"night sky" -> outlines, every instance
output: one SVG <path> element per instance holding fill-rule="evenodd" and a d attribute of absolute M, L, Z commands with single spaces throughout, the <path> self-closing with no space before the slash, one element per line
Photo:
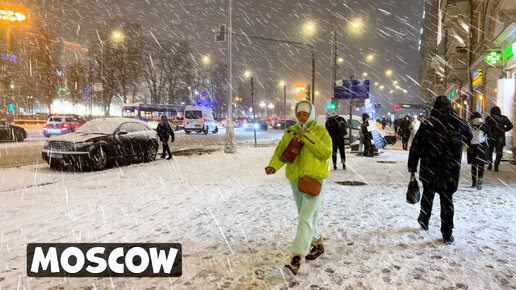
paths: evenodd
<path fill-rule="evenodd" d="M 419 57 L 418 45 L 423 11 L 423 0 L 402 0 L 388 1 L 366 0 L 341 1 L 337 0 L 314 1 L 302 0 L 298 1 L 284 0 L 243 1 L 233 0 L 233 28 L 236 32 L 265 37 L 313 43 L 316 49 L 316 90 L 320 92 L 317 102 L 318 107 L 322 109 L 330 98 L 331 70 L 331 27 L 337 30 L 339 55 L 345 59 L 337 74 L 337 79 L 348 79 L 352 67 L 357 67 L 355 76 L 367 72 L 372 83 L 376 81 L 386 86 L 382 95 L 373 88 L 372 93 L 374 99 L 388 108 L 399 102 L 420 102 L 417 96 L 417 84 Z M 214 36 L 221 24 L 226 24 L 229 1 L 211 0 L 166 1 L 138 0 L 56 0 L 46 1 L 38 0 L 25 3 L 30 7 L 32 18 L 38 18 L 50 25 L 58 37 L 86 44 L 87 37 L 104 23 L 116 18 L 125 17 L 141 24 L 146 35 L 152 33 L 159 39 L 187 40 L 191 44 L 194 55 L 199 61 L 204 53 L 210 55 L 213 62 L 227 62 L 227 43 L 214 43 Z M 257 86 L 256 100 L 267 100 L 282 93 L 277 85 L 280 80 L 285 80 L 289 86 L 288 94 L 294 96 L 294 85 L 307 84 L 311 82 L 311 64 L 310 53 L 289 45 L 244 39 L 235 37 L 233 49 L 233 65 L 234 85 L 246 69 L 252 70 Z M 355 18 L 362 18 L 363 28 L 359 35 L 347 33 L 350 21 Z M 303 29 L 308 20 L 315 24 L 316 30 L 313 36 L 306 36 Z M 408 90 L 408 94 L 396 89 L 393 95 L 388 93 L 393 87 L 392 80 L 398 80 L 401 87 Z M 374 53 L 375 59 L 370 65 L 363 60 L 368 53 Z M 389 80 L 384 73 L 386 69 L 393 69 L 394 75 Z"/>

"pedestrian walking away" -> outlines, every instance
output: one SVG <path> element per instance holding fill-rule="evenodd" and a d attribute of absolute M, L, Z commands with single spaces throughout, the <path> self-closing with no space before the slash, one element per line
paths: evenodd
<path fill-rule="evenodd" d="M 363 156 L 372 157 L 374 156 L 374 151 L 372 143 L 371 143 L 373 138 L 371 133 L 368 128 L 369 126 L 369 116 L 367 113 L 363 113 L 362 116 L 361 135 L 362 133 L 363 139 L 364 149 Z"/>
<path fill-rule="evenodd" d="M 468 143 L 472 138 L 472 133 L 468 124 L 460 118 L 452 106 L 449 98 L 445 96 L 438 96 L 435 102 L 429 118 L 422 123 L 411 145 L 408 161 L 408 169 L 411 174 L 415 175 L 419 163 L 419 178 L 423 185 L 423 195 L 421 201 L 421 208 L 418 220 L 420 226 L 424 231 L 428 229 L 435 192 L 440 195 L 441 215 L 441 231 L 444 243 L 449 244 L 453 243 L 453 222 L 454 212 L 453 195 L 458 187 L 463 147 L 464 143 Z"/>
<path fill-rule="evenodd" d="M 296 276 L 304 260 L 313 260 L 324 253 L 323 240 L 317 224 L 317 218 L 322 199 L 325 179 L 329 176 L 329 159 L 332 153 L 332 142 L 329 134 L 325 127 L 318 125 L 315 119 L 315 108 L 310 102 L 302 101 L 296 104 L 295 109 L 297 124 L 291 127 L 285 132 L 268 165 L 265 169 L 266 174 L 274 174 L 287 163 L 285 174 L 290 183 L 299 217 L 295 238 L 291 246 L 291 257 L 289 263 L 284 267 Z M 317 180 L 322 184 L 320 193 L 316 196 L 303 193 L 298 190 L 298 184 L 300 177 L 306 176 Z M 284 161 L 281 156 L 293 138 L 297 138 L 303 145 L 292 163 Z"/>
<path fill-rule="evenodd" d="M 168 144 L 168 142 L 170 137 L 171 142 L 174 142 L 175 136 L 174 137 L 174 132 L 170 123 L 166 115 L 162 113 L 161 117 L 160 122 L 157 127 L 156 130 L 161 142 L 162 142 L 163 147 L 163 151 L 161 155 L 161 158 L 166 158 L 167 153 L 169 157 L 166 159 L 170 159 L 172 158 L 172 154 Z"/>
<path fill-rule="evenodd" d="M 332 140 L 332 155 L 333 167 L 336 171 L 337 167 L 337 156 L 338 150 L 340 153 L 341 161 L 343 170 L 347 169 L 345 163 L 346 159 L 345 152 L 344 136 L 347 135 L 347 123 L 344 118 L 338 115 L 335 110 L 329 110 L 326 114 L 327 120 L 326 118 L 325 126 Z"/>
<path fill-rule="evenodd" d="M 410 127 L 411 125 L 410 116 L 407 115 L 403 120 L 400 125 L 399 132 L 400 138 L 401 136 L 402 142 L 403 150 L 408 150 L 408 144 L 411 132 Z"/>
<path fill-rule="evenodd" d="M 481 114 L 478 112 L 474 112 L 471 116 L 469 121 L 472 131 L 473 138 L 468 145 L 467 156 L 468 164 L 471 164 L 472 187 L 476 188 L 478 190 L 482 189 L 484 166 L 488 164 L 488 155 L 489 149 L 487 136 L 489 135 L 489 126 L 484 121 Z"/>
<path fill-rule="evenodd" d="M 490 116 L 486 117 L 486 122 L 489 127 L 490 131 L 490 135 L 488 136 L 489 150 L 488 156 L 489 164 L 487 169 L 491 170 L 493 166 L 492 156 L 494 151 L 496 150 L 496 156 L 494 164 L 494 171 L 498 171 L 502 156 L 503 152 L 503 148 L 506 142 L 505 133 L 509 131 L 513 128 L 513 125 L 507 116 L 501 114 L 501 110 L 498 106 L 494 106 L 490 111 Z"/>

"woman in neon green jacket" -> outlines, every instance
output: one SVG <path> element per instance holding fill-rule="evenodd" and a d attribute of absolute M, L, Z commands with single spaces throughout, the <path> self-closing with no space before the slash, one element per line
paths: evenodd
<path fill-rule="evenodd" d="M 307 176 L 316 179 L 322 183 L 323 187 L 325 179 L 329 176 L 330 160 L 332 152 L 332 142 L 329 134 L 324 126 L 319 126 L 315 120 L 315 108 L 310 102 L 302 101 L 296 104 L 295 109 L 297 124 L 289 128 L 283 136 L 272 157 L 268 166 L 265 168 L 266 174 L 273 174 L 279 170 L 286 162 L 280 157 L 292 138 L 297 138 L 304 144 L 293 163 L 287 163 L 286 170 L 286 177 L 290 182 L 299 215 L 299 222 L 297 228 L 296 236 L 291 247 L 292 256 L 289 264 L 284 266 L 296 275 L 300 267 L 303 257 L 307 260 L 314 260 L 324 252 L 323 243 L 323 239 L 317 226 L 317 216 L 322 197 L 322 188 L 320 194 L 316 197 L 298 191 L 298 181 L 301 176 Z"/>

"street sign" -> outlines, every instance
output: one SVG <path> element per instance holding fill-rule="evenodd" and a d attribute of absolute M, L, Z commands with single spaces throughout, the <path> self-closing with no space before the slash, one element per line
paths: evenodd
<path fill-rule="evenodd" d="M 334 83 L 334 98 L 339 99 L 365 99 L 369 98 L 369 90 L 370 80 L 339 80 Z"/>
<path fill-rule="evenodd" d="M 95 83 L 94 82 L 93 87 L 94 92 L 98 92 L 103 91 L 103 88 L 102 83 Z"/>
<path fill-rule="evenodd" d="M 88 95 L 84 95 L 83 97 L 85 102 L 86 101 L 88 100 Z"/>
<path fill-rule="evenodd" d="M 220 29 L 218 34 L 215 35 L 215 42 L 223 42 L 227 39 L 225 39 L 226 33 L 226 25 L 220 25 Z"/>
<path fill-rule="evenodd" d="M 11 89 L 7 89 L 6 92 L 7 97 L 8 96 L 12 96 L 13 94 L 13 90 Z"/>
<path fill-rule="evenodd" d="M 88 95 L 89 91 L 89 89 L 88 88 L 84 88 L 82 89 L 83 95 Z"/>

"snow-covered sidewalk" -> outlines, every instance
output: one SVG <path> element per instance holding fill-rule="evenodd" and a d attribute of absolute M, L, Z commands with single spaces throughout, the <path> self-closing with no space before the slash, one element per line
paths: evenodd
<path fill-rule="evenodd" d="M 238 148 L 237 154 L 227 155 L 221 152 L 191 157 L 175 157 L 172 161 L 161 160 L 97 172 L 73 173 L 53 172 L 45 165 L 17 168 L 1 169 L 0 210 L 0 289 L 77 288 L 129 288 L 140 289 L 163 288 L 186 289 L 191 288 L 212 289 L 281 288 L 285 287 L 341 289 L 439 289 L 443 288 L 504 289 L 516 287 L 516 225 L 516 168 L 504 162 L 499 173 L 486 171 L 484 190 L 477 191 L 470 188 L 469 166 L 463 164 L 460 187 L 455 196 L 455 244 L 448 246 L 441 243 L 438 196 L 435 201 L 429 232 L 422 232 L 417 225 L 418 206 L 405 203 L 405 193 L 409 175 L 406 168 L 407 151 L 389 150 L 374 159 L 348 154 L 347 170 L 332 171 L 324 189 L 324 198 L 319 215 L 320 230 L 326 238 L 324 255 L 303 265 L 297 277 L 290 277 L 281 270 L 288 257 L 290 244 L 294 237 L 297 221 L 294 201 L 283 170 L 272 176 L 265 176 L 264 169 L 275 147 L 271 146 Z M 180 242 L 183 246 L 183 276 L 179 278 L 29 278 L 26 274 L 26 245 L 30 242 Z M 362 181 L 368 185 L 354 187 L 339 185 L 338 181 Z"/>

